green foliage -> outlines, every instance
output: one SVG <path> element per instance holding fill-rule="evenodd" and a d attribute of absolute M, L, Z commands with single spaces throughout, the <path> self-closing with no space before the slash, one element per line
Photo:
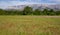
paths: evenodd
<path fill-rule="evenodd" d="M 33 10 L 31 7 L 26 6 L 23 11 L 23 15 L 31 15 Z"/>
<path fill-rule="evenodd" d="M 36 9 L 33 13 L 33 15 L 41 15 L 41 11 L 38 9 Z"/>
<path fill-rule="evenodd" d="M 23 11 L 15 10 L 6 10 L 0 9 L 0 15 L 60 15 L 60 11 L 55 11 L 52 9 L 44 9 L 43 11 L 38 9 L 35 9 L 33 12 L 33 8 L 32 8 L 28 6 L 26 6 Z"/>
<path fill-rule="evenodd" d="M 55 11 L 52 9 L 49 10 L 49 15 L 56 15 Z"/>
<path fill-rule="evenodd" d="M 60 11 L 56 11 L 56 15 L 60 15 Z"/>
<path fill-rule="evenodd" d="M 0 15 L 3 15 L 5 13 L 4 10 L 0 9 Z"/>
<path fill-rule="evenodd" d="M 49 11 L 48 13 L 48 9 L 44 9 L 42 13 L 44 14 L 42 15 L 48 15 Z"/>

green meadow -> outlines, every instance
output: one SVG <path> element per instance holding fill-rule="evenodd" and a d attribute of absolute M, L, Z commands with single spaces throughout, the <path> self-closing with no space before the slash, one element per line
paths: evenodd
<path fill-rule="evenodd" d="M 0 16 L 0 35 L 60 35 L 60 16 Z"/>

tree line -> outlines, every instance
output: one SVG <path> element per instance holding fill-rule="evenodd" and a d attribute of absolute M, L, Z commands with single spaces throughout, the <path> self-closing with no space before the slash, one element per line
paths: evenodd
<path fill-rule="evenodd" d="M 32 10 L 34 9 L 28 6 L 26 6 L 23 11 L 15 10 L 6 10 L 0 9 L 0 15 L 60 15 L 60 9 L 59 11 L 55 11 L 52 9 L 48 9 L 50 10 L 46 9 L 42 10 L 38 9 Z"/>

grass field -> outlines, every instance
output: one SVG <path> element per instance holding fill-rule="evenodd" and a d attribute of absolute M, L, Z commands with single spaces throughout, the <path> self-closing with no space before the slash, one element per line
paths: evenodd
<path fill-rule="evenodd" d="M 60 16 L 0 16 L 0 35 L 60 35 Z"/>

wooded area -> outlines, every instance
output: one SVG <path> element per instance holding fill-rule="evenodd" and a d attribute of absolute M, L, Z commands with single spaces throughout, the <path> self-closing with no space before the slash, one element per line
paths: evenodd
<path fill-rule="evenodd" d="M 43 11 L 39 9 L 32 10 L 34 9 L 28 6 L 26 6 L 23 11 L 15 10 L 6 10 L 0 9 L 0 15 L 60 15 L 60 10 L 58 11 L 56 11 L 52 9 L 48 10 L 49 9 L 44 9 Z"/>

